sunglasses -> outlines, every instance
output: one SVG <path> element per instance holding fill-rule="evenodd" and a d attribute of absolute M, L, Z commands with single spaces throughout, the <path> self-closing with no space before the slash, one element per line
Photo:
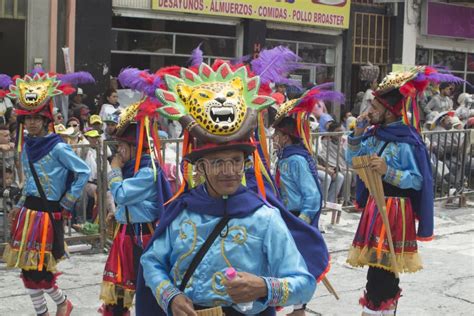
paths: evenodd
<path fill-rule="evenodd" d="M 66 127 L 78 127 L 78 124 L 70 124 Z"/>

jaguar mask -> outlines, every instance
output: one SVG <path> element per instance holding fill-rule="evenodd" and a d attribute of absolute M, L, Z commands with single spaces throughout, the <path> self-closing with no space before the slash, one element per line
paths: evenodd
<path fill-rule="evenodd" d="M 273 98 L 257 95 L 260 84 L 259 77 L 249 78 L 246 67 L 241 67 L 233 72 L 228 64 L 223 64 L 215 71 L 206 64 L 201 64 L 197 73 L 185 68 L 181 68 L 181 78 L 166 74 L 165 79 L 168 90 L 158 89 L 155 93 L 163 105 L 158 111 L 165 117 L 170 119 L 179 120 L 183 126 L 188 129 L 190 133 L 202 140 L 217 143 L 223 143 L 242 139 L 252 131 L 257 122 L 257 112 L 273 104 Z"/>
<path fill-rule="evenodd" d="M 15 85 L 10 85 L 10 93 L 7 95 L 11 98 L 17 98 L 20 107 L 26 110 L 33 111 L 37 110 L 45 106 L 53 96 L 61 94 L 63 92 L 57 89 L 60 83 L 55 76 L 50 76 L 46 74 L 41 75 L 36 73 L 33 77 L 26 75 L 23 79 L 21 78 L 16 79 Z"/>

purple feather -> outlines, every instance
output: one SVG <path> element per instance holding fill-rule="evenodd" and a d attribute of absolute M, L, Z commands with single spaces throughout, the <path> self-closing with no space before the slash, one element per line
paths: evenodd
<path fill-rule="evenodd" d="M 234 65 L 238 65 L 247 63 L 251 58 L 251 55 L 245 55 L 241 57 L 231 60 L 231 64 Z"/>
<path fill-rule="evenodd" d="M 345 102 L 345 96 L 341 93 L 336 91 L 324 90 L 322 91 L 320 91 L 320 93 L 316 95 L 316 98 L 321 101 L 327 101 L 336 102 L 342 104 Z"/>
<path fill-rule="evenodd" d="M 13 83 L 11 77 L 5 74 L 0 74 L 0 89 L 8 89 L 11 84 Z"/>
<path fill-rule="evenodd" d="M 95 81 L 91 74 L 88 72 L 83 71 L 79 71 L 79 72 L 70 73 L 66 74 L 62 74 L 58 75 L 58 79 L 63 83 L 74 85 L 87 84 L 91 83 L 95 83 Z"/>
<path fill-rule="evenodd" d="M 461 84 L 465 82 L 463 79 L 453 75 L 436 72 L 437 73 L 433 73 L 426 75 L 425 73 L 425 78 L 429 80 L 429 81 L 442 82 L 448 82 L 452 83 Z"/>
<path fill-rule="evenodd" d="M 261 51 L 258 58 L 253 60 L 251 63 L 253 72 L 260 76 L 262 83 L 268 83 L 272 82 L 274 83 L 295 85 L 295 81 L 287 78 L 290 73 L 295 70 L 300 68 L 300 63 L 298 62 L 302 59 L 289 49 L 283 46 L 274 47 L 276 48 Z"/>
<path fill-rule="evenodd" d="M 203 56 L 203 52 L 201 49 L 202 42 L 192 51 L 192 53 L 188 63 L 191 66 L 199 66 L 202 64 L 204 60 Z"/>
<path fill-rule="evenodd" d="M 118 77 L 120 84 L 124 87 L 139 91 L 150 97 L 155 97 L 155 90 L 160 86 L 161 82 L 159 77 L 151 74 L 145 70 L 140 70 L 136 68 L 126 68 L 121 71 Z"/>
<path fill-rule="evenodd" d="M 33 77 L 34 75 L 40 73 L 38 74 L 42 74 L 46 72 L 45 71 L 41 66 L 37 66 L 33 68 L 30 73 Z"/>

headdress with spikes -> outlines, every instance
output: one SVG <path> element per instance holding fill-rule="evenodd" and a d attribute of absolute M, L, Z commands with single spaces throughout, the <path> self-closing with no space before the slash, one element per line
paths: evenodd
<path fill-rule="evenodd" d="M 15 76 L 9 87 L 10 92 L 6 95 L 10 98 L 16 100 L 17 107 L 16 111 L 20 119 L 17 139 L 19 152 L 22 147 L 23 134 L 22 117 L 30 115 L 40 115 L 47 118 L 51 124 L 50 129 L 54 132 L 53 117 L 53 108 L 52 97 L 63 94 L 66 95 L 72 94 L 75 90 L 73 86 L 80 84 L 94 83 L 95 81 L 91 75 L 87 72 L 79 72 L 67 74 L 57 74 L 52 72 L 46 73 L 41 67 L 37 67 L 23 77 Z M 7 75 L 0 75 L 1 81 L 6 82 Z"/>
<path fill-rule="evenodd" d="M 290 100 L 280 106 L 278 109 L 272 126 L 276 129 L 295 138 L 301 139 L 303 143 L 310 153 L 312 153 L 312 149 L 310 137 L 310 130 L 309 117 L 313 110 L 313 109 L 319 101 L 330 101 L 340 103 L 338 104 L 344 103 L 344 95 L 340 92 L 329 90 L 333 88 L 333 83 L 328 83 L 316 86 L 304 93 L 300 98 L 296 99 Z M 282 122 L 285 118 L 288 120 L 293 120 L 295 124 L 291 124 L 295 128 L 282 127 Z"/>
<path fill-rule="evenodd" d="M 461 84 L 465 80 L 448 73 L 442 73 L 433 67 L 423 66 L 417 66 L 407 71 L 397 72 L 393 72 L 387 75 L 379 85 L 374 94 L 375 97 L 384 107 L 397 116 L 402 116 L 405 123 L 413 125 L 420 132 L 419 117 L 419 112 L 417 104 L 417 97 L 425 91 L 430 83 L 439 83 L 446 82 L 456 84 Z M 407 114 L 412 112 L 412 121 L 410 121 Z"/>

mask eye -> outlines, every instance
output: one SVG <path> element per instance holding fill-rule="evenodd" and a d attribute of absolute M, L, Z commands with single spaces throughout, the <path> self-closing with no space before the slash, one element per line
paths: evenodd
<path fill-rule="evenodd" d="M 200 94 L 199 92 L 200 97 L 205 98 L 209 98 L 207 94 L 201 92 Z"/>
<path fill-rule="evenodd" d="M 234 91 L 229 91 L 226 96 L 228 97 L 232 97 L 235 93 Z"/>

